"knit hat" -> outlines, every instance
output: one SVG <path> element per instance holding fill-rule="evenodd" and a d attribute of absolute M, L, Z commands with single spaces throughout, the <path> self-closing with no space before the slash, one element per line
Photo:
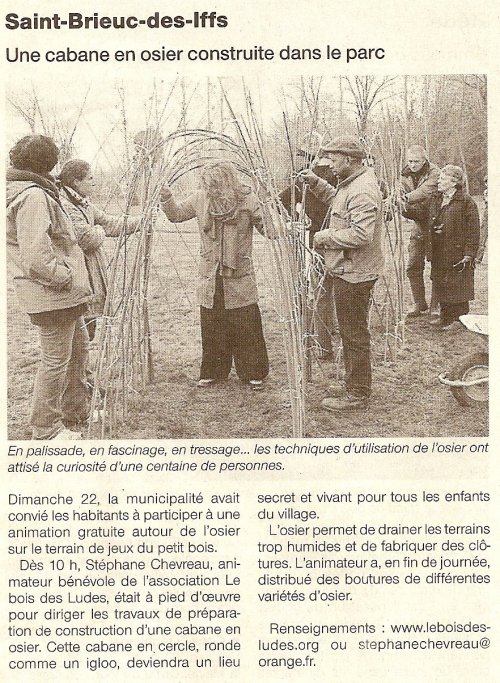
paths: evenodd
<path fill-rule="evenodd" d="M 453 179 L 458 186 L 463 184 L 464 175 L 463 171 L 460 167 L 450 164 L 445 166 L 441 169 L 441 173 L 445 174 Z"/>
<path fill-rule="evenodd" d="M 329 153 L 339 153 L 357 159 L 363 159 L 366 155 L 365 151 L 356 139 L 350 138 L 337 138 L 326 143 L 322 146 L 320 154 Z"/>

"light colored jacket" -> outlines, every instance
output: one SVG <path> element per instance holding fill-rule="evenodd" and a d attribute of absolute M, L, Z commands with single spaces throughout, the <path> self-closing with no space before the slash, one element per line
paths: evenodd
<path fill-rule="evenodd" d="M 107 260 L 102 246 L 106 237 L 116 237 L 120 235 L 126 226 L 126 234 L 133 232 L 138 228 L 141 218 L 140 216 L 114 216 L 107 214 L 88 201 L 73 193 L 72 197 L 80 203 L 76 204 L 69 199 L 64 188 L 61 192 L 61 203 L 71 220 L 79 246 L 83 251 L 92 291 L 88 314 L 99 316 L 103 314 L 107 291 Z"/>
<path fill-rule="evenodd" d="M 326 270 L 331 274 L 353 283 L 377 279 L 383 270 L 384 264 L 382 245 L 383 216 L 382 211 L 382 196 L 375 172 L 369 168 L 362 167 L 340 183 L 336 189 L 318 177 L 307 180 L 312 192 L 331 207 L 329 228 L 316 233 L 314 240 L 315 248 L 324 253 Z"/>
<path fill-rule="evenodd" d="M 12 273 L 17 297 L 23 311 L 27 313 L 38 313 L 69 308 L 86 303 L 90 300 L 91 290 L 83 255 L 78 243 L 70 219 L 60 204 L 49 193 L 31 181 L 17 180 L 7 180 L 7 251 L 9 267 Z"/>
<path fill-rule="evenodd" d="M 194 193 L 184 201 L 179 203 L 171 196 L 160 205 L 169 220 L 175 223 L 197 218 L 200 231 L 200 251 L 198 297 L 200 305 L 207 308 L 212 308 L 214 299 L 216 276 L 219 269 L 223 277 L 224 300 L 226 309 L 240 308 L 258 302 L 258 294 L 252 256 L 253 230 L 254 226 L 261 234 L 265 234 L 259 205 L 255 194 L 250 193 L 246 196 L 233 219 L 225 221 L 212 218 L 208 210 L 208 199 L 205 193 L 201 190 Z"/>

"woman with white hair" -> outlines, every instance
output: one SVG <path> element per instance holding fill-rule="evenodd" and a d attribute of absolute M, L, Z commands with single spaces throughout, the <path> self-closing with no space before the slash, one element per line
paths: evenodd
<path fill-rule="evenodd" d="M 264 235 L 263 223 L 257 199 L 249 186 L 243 183 L 234 165 L 226 160 L 208 164 L 202 169 L 199 189 L 184 201 L 178 203 L 167 186 L 162 190 L 161 207 L 169 220 L 177 223 L 197 218 L 201 238 L 198 295 L 200 306 L 202 358 L 198 388 L 207 387 L 227 378 L 231 370 L 233 359 L 237 376 L 254 390 L 260 390 L 269 370 L 267 351 L 263 333 L 252 254 L 253 227 Z"/>
<path fill-rule="evenodd" d="M 479 243 L 479 215 L 478 208 L 473 198 L 463 190 L 463 171 L 459 166 L 447 165 L 440 172 L 438 183 L 438 197 L 431 206 L 432 234 L 432 268 L 431 275 L 441 310 L 439 319 L 430 323 L 440 326 L 444 329 L 469 311 L 469 301 L 474 300 L 474 261 Z"/>

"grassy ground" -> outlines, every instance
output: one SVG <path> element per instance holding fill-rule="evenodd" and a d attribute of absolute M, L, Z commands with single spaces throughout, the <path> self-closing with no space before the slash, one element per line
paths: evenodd
<path fill-rule="evenodd" d="M 280 324 L 273 305 L 274 298 L 269 270 L 269 256 L 264 239 L 255 239 L 255 258 L 261 298 L 261 308 L 271 365 L 271 372 L 264 392 L 253 393 L 232 374 L 228 382 L 205 390 L 196 389 L 201 349 L 195 291 L 198 242 L 196 232 L 170 232 L 164 227 L 156 236 L 150 288 L 150 305 L 153 340 L 155 380 L 144 393 L 132 399 L 129 417 L 114 438 L 195 438 L 288 437 L 292 434 L 285 361 Z M 462 408 L 437 378 L 440 372 L 448 370 L 462 357 L 476 349 L 484 349 L 485 342 L 456 323 L 449 332 L 437 331 L 429 325 L 427 316 L 406 324 L 405 343 L 393 361 L 384 361 L 384 329 L 377 315 L 372 315 L 372 340 L 374 372 L 372 401 L 368 410 L 348 415 L 336 416 L 321 409 L 320 404 L 331 377 L 339 370 L 336 364 L 313 361 L 313 379 L 308 388 L 306 435 L 310 437 L 393 437 L 486 436 L 488 427 L 487 408 Z M 28 417 L 33 381 L 38 359 L 36 330 L 19 310 L 10 286 L 8 290 L 8 338 L 9 354 L 8 417 L 9 439 L 29 438 Z M 472 305 L 472 312 L 487 312 L 487 262 L 476 269 L 476 299 Z"/>

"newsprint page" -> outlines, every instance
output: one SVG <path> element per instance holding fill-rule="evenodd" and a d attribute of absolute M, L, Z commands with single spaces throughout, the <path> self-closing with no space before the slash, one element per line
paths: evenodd
<path fill-rule="evenodd" d="M 495 2 L 360 0 L 271 1 L 126 0 L 118 1 L 6 0 L 2 5 L 1 68 L 6 241 L 1 248 L 3 279 L 1 347 L 3 382 L 1 493 L 0 679 L 14 683 L 242 682 L 493 683 L 500 680 L 498 509 L 499 481 L 498 267 L 499 101 L 498 6 Z"/>

